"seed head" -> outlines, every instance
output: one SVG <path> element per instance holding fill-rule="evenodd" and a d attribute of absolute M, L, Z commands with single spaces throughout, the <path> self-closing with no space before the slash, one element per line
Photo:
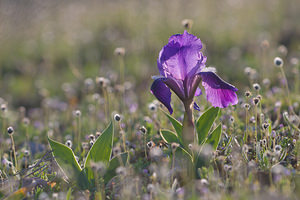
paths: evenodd
<path fill-rule="evenodd" d="M 233 116 L 230 116 L 229 121 L 230 123 L 234 123 L 235 120 Z"/>
<path fill-rule="evenodd" d="M 261 46 L 264 50 L 265 49 L 269 48 L 270 45 L 268 40 L 264 40 L 261 42 Z"/>
<path fill-rule="evenodd" d="M 282 149 L 283 148 L 279 145 L 276 145 L 275 148 L 275 152 L 280 152 Z"/>
<path fill-rule="evenodd" d="M 258 105 L 260 101 L 259 98 L 255 97 L 257 98 L 253 98 L 253 103 L 254 105 Z"/>
<path fill-rule="evenodd" d="M 242 150 L 245 154 L 246 153 L 250 150 L 249 149 L 248 145 L 244 144 L 242 148 Z"/>
<path fill-rule="evenodd" d="M 250 106 L 251 108 L 250 104 L 246 103 L 245 102 L 244 107 L 245 109 L 250 110 Z"/>
<path fill-rule="evenodd" d="M 70 148 L 72 148 L 72 141 L 71 140 L 67 140 L 65 144 L 67 146 Z"/>
<path fill-rule="evenodd" d="M 280 57 L 275 57 L 274 62 L 275 66 L 280 67 L 282 67 L 284 62 L 283 61 Z"/>
<path fill-rule="evenodd" d="M 183 21 L 181 22 L 183 27 L 186 29 L 190 30 L 191 29 L 193 24 L 193 20 L 189 19 L 183 19 L 185 20 L 181 20 Z"/>
<path fill-rule="evenodd" d="M 261 101 L 262 100 L 262 96 L 260 95 L 255 96 Z"/>
<path fill-rule="evenodd" d="M 286 56 L 288 52 L 287 48 L 285 47 L 287 46 L 281 45 L 278 47 L 278 52 L 284 56 Z"/>
<path fill-rule="evenodd" d="M 232 166 L 227 164 L 225 164 L 224 167 L 224 171 L 228 172 L 232 170 Z"/>
<path fill-rule="evenodd" d="M 1 109 L 4 113 L 5 112 L 7 108 L 6 104 L 1 104 Z"/>
<path fill-rule="evenodd" d="M 268 128 L 270 124 L 268 123 L 263 123 L 262 126 L 263 130 L 269 129 Z"/>
<path fill-rule="evenodd" d="M 99 131 L 97 131 L 96 134 L 96 138 L 99 138 L 97 137 L 101 136 L 101 132 Z"/>
<path fill-rule="evenodd" d="M 24 124 L 25 126 L 26 124 L 26 126 L 30 124 L 30 119 L 26 117 L 24 118 L 22 119 L 24 120 L 22 120 Z"/>
<path fill-rule="evenodd" d="M 94 141 L 92 140 L 90 140 L 89 145 L 90 143 L 90 147 L 92 147 L 94 145 Z"/>
<path fill-rule="evenodd" d="M 24 155 L 25 157 L 29 157 L 30 155 L 30 154 L 29 150 L 24 150 Z"/>
<path fill-rule="evenodd" d="M 171 142 L 171 147 L 174 152 L 179 146 L 179 144 L 174 142 L 172 144 Z"/>
<path fill-rule="evenodd" d="M 154 112 L 155 111 L 157 110 L 157 106 L 153 103 L 149 104 L 149 110 Z"/>
<path fill-rule="evenodd" d="M 89 137 L 90 140 L 95 141 L 95 136 L 92 134 L 90 134 Z"/>
<path fill-rule="evenodd" d="M 81 111 L 80 110 L 76 110 L 75 112 L 75 116 L 78 117 L 82 116 L 81 115 Z"/>
<path fill-rule="evenodd" d="M 119 114 L 115 114 L 114 116 L 114 120 L 118 122 L 121 120 L 121 116 Z"/>
<path fill-rule="evenodd" d="M 12 135 L 14 132 L 13 126 L 12 128 L 11 126 L 7 128 L 7 131 L 9 135 Z"/>
<path fill-rule="evenodd" d="M 96 80 L 96 84 L 99 86 L 104 88 L 107 87 L 108 83 L 109 85 L 109 80 L 103 77 L 97 77 Z"/>
<path fill-rule="evenodd" d="M 152 141 L 150 141 L 147 143 L 147 147 L 150 149 L 154 147 L 155 145 L 156 144 Z"/>
<path fill-rule="evenodd" d="M 252 96 L 252 93 L 250 91 L 246 91 L 245 94 L 246 97 L 248 98 Z"/>
<path fill-rule="evenodd" d="M 269 87 L 271 82 L 270 83 L 270 79 L 266 78 L 264 79 L 263 80 L 263 84 L 265 87 Z"/>
<path fill-rule="evenodd" d="M 119 47 L 114 50 L 114 54 L 118 56 L 125 56 L 125 54 L 126 52 L 124 47 Z"/>
<path fill-rule="evenodd" d="M 254 83 L 253 86 L 253 88 L 257 91 L 259 91 L 261 88 L 259 84 L 258 83 Z"/>

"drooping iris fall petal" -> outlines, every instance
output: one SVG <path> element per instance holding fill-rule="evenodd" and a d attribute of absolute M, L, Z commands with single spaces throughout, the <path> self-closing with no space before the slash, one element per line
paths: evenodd
<path fill-rule="evenodd" d="M 226 107 L 231 104 L 232 105 L 234 105 L 238 103 L 238 99 L 236 94 L 237 88 L 236 88 L 232 85 L 224 81 L 217 75 L 213 72 L 200 72 L 199 74 L 202 78 L 202 84 L 205 89 L 207 100 L 215 107 L 225 108 Z"/>
<path fill-rule="evenodd" d="M 165 105 L 171 114 L 173 113 L 173 110 L 170 104 L 171 100 L 171 94 L 170 90 L 165 84 L 162 80 L 163 79 L 158 78 L 157 80 L 156 78 L 152 84 L 151 89 L 152 94 L 164 105 Z"/>

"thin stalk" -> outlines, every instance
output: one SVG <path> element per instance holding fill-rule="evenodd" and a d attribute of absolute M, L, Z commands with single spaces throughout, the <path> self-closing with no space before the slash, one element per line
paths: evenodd
<path fill-rule="evenodd" d="M 175 153 L 176 149 L 175 149 L 173 150 L 172 151 L 172 158 L 171 173 L 171 181 L 170 179 L 171 184 L 172 184 L 174 176 L 174 172 L 175 158 Z"/>
<path fill-rule="evenodd" d="M 145 157 L 147 161 L 147 153 L 146 140 L 146 134 L 144 134 L 144 147 Z"/>
<path fill-rule="evenodd" d="M 81 131 L 81 117 L 79 116 L 77 116 L 77 122 L 76 120 L 77 124 L 76 125 L 77 129 L 76 127 L 77 133 L 77 150 L 80 151 L 80 148 L 81 144 L 80 146 Z"/>
<path fill-rule="evenodd" d="M 126 149 L 126 141 L 125 132 L 122 128 L 121 125 L 121 121 L 119 121 L 119 124 L 120 132 L 122 136 L 122 137 L 123 144 L 124 152 L 128 151 Z"/>
<path fill-rule="evenodd" d="M 289 105 L 289 107 L 291 111 L 296 117 L 296 118 L 300 119 L 299 118 L 295 112 L 294 111 L 291 101 L 290 94 L 289 90 L 288 83 L 285 73 L 283 69 L 283 67 L 280 67 L 281 72 L 284 79 L 286 89 L 287 95 L 287 101 Z"/>
<path fill-rule="evenodd" d="M 10 136 L 11 140 L 13 155 L 14 155 L 14 159 L 15 163 L 14 161 L 16 168 L 18 167 L 17 162 L 16 156 L 15 145 L 12 133 Z"/>
<path fill-rule="evenodd" d="M 246 123 L 246 127 L 245 127 L 246 129 L 244 137 L 243 141 L 244 139 L 244 144 L 248 143 L 247 142 L 248 132 L 248 109 L 246 109 L 246 113 L 245 116 L 246 114 L 245 119 Z"/>

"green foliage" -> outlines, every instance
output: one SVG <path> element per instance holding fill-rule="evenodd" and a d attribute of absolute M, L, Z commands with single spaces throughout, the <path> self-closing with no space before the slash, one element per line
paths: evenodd
<path fill-rule="evenodd" d="M 221 138 L 222 130 L 222 124 L 219 124 L 212 132 L 208 137 L 205 143 L 211 145 L 214 151 L 216 150 Z"/>
<path fill-rule="evenodd" d="M 200 145 L 204 143 L 213 124 L 219 113 L 220 108 L 211 107 L 202 114 L 198 119 L 195 126 L 198 137 L 198 144 Z"/>
<path fill-rule="evenodd" d="M 166 143 L 170 144 L 174 142 L 180 144 L 180 142 L 178 136 L 176 135 L 177 134 L 169 130 L 163 129 L 161 131 L 160 129 L 160 134 L 162 138 Z"/>
<path fill-rule="evenodd" d="M 94 144 L 91 148 L 87 155 L 84 167 L 90 166 L 89 165 L 91 161 L 96 163 L 98 162 L 102 162 L 108 164 L 109 161 L 111 156 L 112 151 L 113 139 L 113 133 L 114 131 L 112 122 L 111 121 L 108 127 L 107 127 L 101 135 L 102 136 L 98 137 Z"/>
<path fill-rule="evenodd" d="M 125 166 L 127 162 L 128 157 L 128 153 L 126 152 L 124 153 L 123 153 L 114 157 L 115 158 L 112 158 L 109 164 L 109 167 L 108 167 L 106 172 L 104 176 L 104 182 L 106 183 L 113 178 L 116 174 L 116 169 L 120 166 Z M 119 162 L 121 161 L 122 163 Z"/>
<path fill-rule="evenodd" d="M 49 143 L 53 152 L 55 159 L 68 178 L 76 182 L 81 189 L 85 189 L 94 190 L 95 184 L 95 176 L 94 172 L 91 167 L 91 162 L 98 163 L 96 162 L 101 162 L 105 163 L 108 167 L 107 173 L 104 176 L 105 181 L 108 182 L 115 174 L 115 169 L 121 165 L 125 165 L 128 157 L 128 153 L 124 153 L 120 155 L 122 163 L 120 163 L 117 156 L 111 160 L 110 159 L 112 151 L 113 139 L 114 131 L 113 124 L 114 123 L 110 122 L 109 126 L 105 129 L 103 133 L 98 137 L 94 144 L 91 148 L 87 155 L 84 167 L 82 170 L 75 158 L 73 151 L 68 147 L 60 143 L 48 138 Z"/>
<path fill-rule="evenodd" d="M 56 161 L 63 171 L 67 177 L 71 179 L 71 180 L 75 180 L 78 179 L 81 172 L 81 168 L 78 163 L 73 152 L 70 148 L 65 145 L 60 143 L 53 140 L 48 137 L 48 140 L 50 145 L 53 152 L 54 157 Z"/>
<path fill-rule="evenodd" d="M 166 115 L 173 126 L 175 130 L 180 141 L 182 142 L 182 124 L 177 120 L 166 112 L 162 110 L 164 113 Z"/>

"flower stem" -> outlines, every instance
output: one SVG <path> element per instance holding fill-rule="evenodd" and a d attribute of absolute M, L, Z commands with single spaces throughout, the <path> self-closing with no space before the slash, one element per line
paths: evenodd
<path fill-rule="evenodd" d="M 193 101 L 187 101 L 189 102 L 184 102 L 185 111 L 184 115 L 183 126 L 182 134 L 184 146 L 185 145 L 187 148 L 188 144 L 194 143 L 192 142 L 197 140 L 195 140 L 194 128 L 194 124 L 193 109 Z"/>

